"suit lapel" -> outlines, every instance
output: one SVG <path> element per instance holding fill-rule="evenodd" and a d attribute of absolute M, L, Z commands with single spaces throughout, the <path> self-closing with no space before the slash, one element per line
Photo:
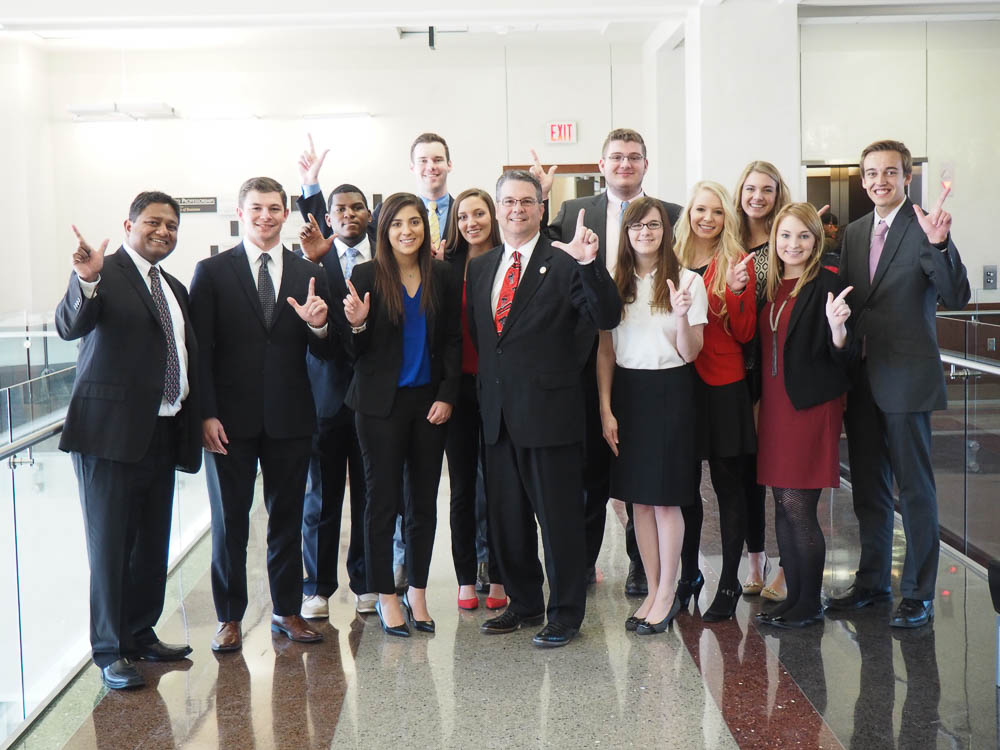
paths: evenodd
<path fill-rule="evenodd" d="M 256 285 L 251 273 L 245 248 L 242 242 L 233 249 L 229 259 L 240 286 L 243 288 L 251 307 L 255 312 L 262 327 L 266 327 Z"/>
<path fill-rule="evenodd" d="M 542 267 L 547 270 L 550 265 L 553 249 L 546 239 L 540 237 L 532 253 L 527 266 L 523 269 L 504 328 L 500 338 L 506 335 L 513 325 L 520 314 L 528 304 L 544 280 L 546 273 L 541 272 Z"/>
<path fill-rule="evenodd" d="M 297 291 L 301 290 L 303 301 L 308 291 L 308 280 L 301 277 L 298 271 L 296 260 L 298 260 L 292 252 L 282 246 L 282 278 L 280 288 L 277 293 L 274 317 L 271 324 L 272 329 L 287 307 L 291 307 L 285 301 L 289 296 L 298 299 Z"/>
<path fill-rule="evenodd" d="M 606 191 L 595 197 L 591 205 L 585 211 L 584 224 L 598 235 L 599 241 L 598 257 L 601 263 L 606 265 L 606 240 L 607 226 L 608 196 Z"/>
<path fill-rule="evenodd" d="M 154 319 L 159 322 L 159 313 L 152 298 L 150 291 L 134 263 L 122 246 L 115 254 L 115 258 L 121 268 L 124 275 L 132 285 Z"/>
<path fill-rule="evenodd" d="M 888 267 L 901 245 L 901 240 L 907 229 L 913 215 L 909 199 L 904 199 L 888 231 L 884 247 L 871 283 L 870 293 L 876 289 L 885 275 Z"/>
<path fill-rule="evenodd" d="M 808 308 L 809 302 L 812 294 L 816 293 L 817 285 L 817 278 L 804 286 L 796 300 L 791 312 L 788 327 L 785 338 L 790 338 L 802 315 L 804 310 Z"/>
<path fill-rule="evenodd" d="M 504 246 L 501 245 L 493 251 L 495 257 L 490 260 L 490 272 L 482 275 L 482 279 L 481 283 L 484 288 L 478 291 L 480 298 L 485 298 L 486 303 L 483 307 L 485 315 L 490 323 L 490 327 L 495 335 L 497 335 L 495 321 L 496 310 L 493 306 L 492 301 L 492 290 L 499 268 L 504 256 Z"/>

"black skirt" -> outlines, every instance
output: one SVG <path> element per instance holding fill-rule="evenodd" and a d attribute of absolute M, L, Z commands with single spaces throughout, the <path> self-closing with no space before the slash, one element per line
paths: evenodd
<path fill-rule="evenodd" d="M 742 379 L 734 383 L 720 386 L 707 385 L 696 373 L 697 429 L 698 459 L 730 457 L 755 454 L 756 450 L 756 436 L 750 392 L 746 381 Z"/>
<path fill-rule="evenodd" d="M 612 460 L 610 483 L 610 496 L 631 503 L 659 506 L 681 506 L 690 504 L 695 497 L 696 435 L 695 382 L 698 378 L 692 365 L 658 370 L 634 370 L 616 366 L 611 397 L 612 411 L 618 421 L 619 455 Z"/>

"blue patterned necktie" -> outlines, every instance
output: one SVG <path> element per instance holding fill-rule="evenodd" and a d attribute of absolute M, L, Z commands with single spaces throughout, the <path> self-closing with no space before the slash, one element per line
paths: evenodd
<path fill-rule="evenodd" d="M 273 317 L 275 309 L 275 301 L 276 297 L 272 279 L 266 265 L 271 259 L 267 253 L 262 253 L 260 257 L 260 269 L 258 275 L 258 292 L 266 327 L 270 327 Z"/>
<path fill-rule="evenodd" d="M 165 370 L 163 398 L 169 404 L 174 404 L 180 395 L 180 374 L 179 361 L 171 314 L 160 281 L 160 274 L 158 268 L 154 266 L 149 272 L 151 296 L 157 309 L 160 324 L 165 336 L 167 345 L 167 357 Z"/>
<path fill-rule="evenodd" d="M 361 253 L 354 247 L 348 247 L 346 251 L 346 256 L 344 272 L 345 280 L 350 280 L 355 266 Z"/>

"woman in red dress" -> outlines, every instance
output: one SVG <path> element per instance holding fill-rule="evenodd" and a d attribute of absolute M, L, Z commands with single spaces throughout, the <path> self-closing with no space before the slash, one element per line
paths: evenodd
<path fill-rule="evenodd" d="M 823 488 L 839 486 L 839 443 L 843 410 L 841 397 L 849 387 L 847 372 L 848 356 L 846 321 L 851 312 L 844 300 L 849 291 L 837 275 L 820 266 L 824 235 L 821 219 L 815 208 L 805 202 L 786 205 L 776 216 L 770 240 L 766 302 L 760 307 L 758 327 L 763 371 L 758 430 L 757 478 L 760 483 L 771 487 L 776 509 L 776 533 L 787 585 L 787 599 L 775 608 L 757 616 L 760 621 L 781 628 L 800 628 L 822 621 L 821 593 L 825 554 L 825 540 L 817 518 L 817 507 Z"/>

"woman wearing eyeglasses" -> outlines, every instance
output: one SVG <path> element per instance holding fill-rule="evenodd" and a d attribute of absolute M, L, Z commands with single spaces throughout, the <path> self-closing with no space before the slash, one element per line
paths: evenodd
<path fill-rule="evenodd" d="M 506 606 L 507 598 L 493 555 L 488 554 L 485 502 L 480 503 L 485 491 L 483 475 L 485 455 L 476 384 L 478 357 L 470 336 L 466 307 L 465 281 L 468 262 L 502 243 L 493 200 L 486 191 L 474 188 L 463 191 L 455 200 L 456 210 L 452 211 L 446 237 L 453 238 L 443 257 L 451 266 L 455 282 L 462 290 L 461 318 L 463 339 L 462 348 L 462 372 L 458 398 L 450 421 L 445 449 L 447 457 L 451 492 L 450 516 L 452 555 L 459 586 L 457 605 L 460 609 L 475 610 L 479 605 L 476 589 L 477 561 L 488 562 L 490 587 L 486 602 L 487 609 L 500 609 Z M 478 533 L 480 526 L 476 516 L 482 517 L 482 535 Z M 484 549 L 478 549 L 480 535 Z"/>
<path fill-rule="evenodd" d="M 379 593 L 375 611 L 386 634 L 409 637 L 408 618 L 419 631 L 434 632 L 435 624 L 428 611 L 425 596 L 436 523 L 436 499 L 448 421 L 458 394 L 461 358 L 461 333 L 458 289 L 446 264 L 432 259 L 428 218 L 423 202 L 415 195 L 397 192 L 382 204 L 377 233 L 375 260 L 355 266 L 343 306 L 350 329 L 345 335 L 347 348 L 355 358 L 355 372 L 344 401 L 355 411 L 358 436 L 364 460 L 368 495 L 365 516 L 365 552 L 369 591 Z M 392 540 L 398 509 L 404 509 L 409 587 L 402 600 L 406 618 L 395 592 L 392 559 Z M 403 464 L 408 470 L 409 492 L 402 498 Z"/>
<path fill-rule="evenodd" d="M 696 421 L 694 360 L 701 351 L 708 304 L 704 284 L 697 272 L 681 268 L 673 251 L 672 232 L 666 212 L 660 201 L 646 197 L 633 201 L 625 211 L 615 270 L 616 283 L 625 305 L 621 322 L 613 331 L 601 331 L 597 367 L 603 435 L 612 453 L 610 496 L 632 504 L 636 538 L 648 583 L 648 594 L 637 610 L 626 620 L 625 627 L 642 635 L 664 632 L 682 605 L 673 589 L 685 530 L 681 506 L 692 504 L 697 493 L 695 435 Z"/>
<path fill-rule="evenodd" d="M 708 321 L 704 334 L 704 345 L 696 361 L 699 441 L 698 479 L 700 484 L 700 458 L 708 458 L 712 484 L 719 502 L 723 560 L 717 594 L 702 619 L 712 622 L 732 618 L 742 591 L 737 578 L 746 529 L 745 480 L 747 457 L 755 452 L 756 444 L 750 393 L 746 383 L 742 345 L 752 339 L 756 322 L 756 307 L 749 263 L 738 237 L 737 220 L 727 191 L 718 183 L 706 181 L 695 184 L 690 201 L 679 219 L 675 234 L 675 250 L 681 265 L 703 275 L 708 297 Z M 695 503 L 684 507 L 685 531 L 678 595 L 684 607 L 692 595 L 696 598 L 705 580 L 697 565 L 703 509 L 699 494 Z"/>

